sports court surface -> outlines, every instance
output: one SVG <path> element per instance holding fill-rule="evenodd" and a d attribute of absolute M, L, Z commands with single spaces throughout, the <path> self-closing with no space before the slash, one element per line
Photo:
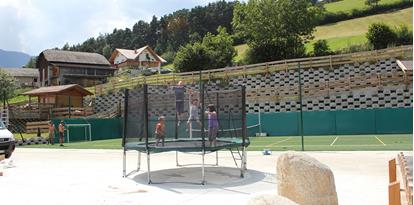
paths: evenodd
<path fill-rule="evenodd" d="M 349 135 L 327 136 L 304 136 L 304 149 L 307 151 L 356 151 L 379 150 L 412 150 L 413 144 L 413 139 L 412 134 L 400 134 L 396 135 Z M 251 145 L 249 146 L 249 150 L 254 150 L 259 151 L 264 149 L 275 150 L 301 150 L 301 136 L 289 136 L 287 137 L 250 137 Z"/>
<path fill-rule="evenodd" d="M 316 136 L 304 136 L 304 145 L 305 151 L 348 151 L 389 150 L 394 150 L 398 151 L 403 150 L 412 150 L 413 144 L 413 134 L 399 134 L 397 135 L 360 135 Z M 248 148 L 249 151 L 262 151 L 265 149 L 276 151 L 297 150 L 297 151 L 301 150 L 301 136 L 276 136 L 274 137 L 250 137 L 250 144 Z M 100 140 L 89 142 L 77 142 L 66 144 L 64 148 L 77 149 L 121 149 L 121 139 L 111 139 L 109 140 Z M 57 146 L 43 145 L 32 145 L 24 147 L 28 148 L 61 148 Z"/>

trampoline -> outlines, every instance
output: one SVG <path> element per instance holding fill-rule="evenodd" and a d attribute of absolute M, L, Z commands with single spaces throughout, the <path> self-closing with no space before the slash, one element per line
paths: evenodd
<path fill-rule="evenodd" d="M 148 184 L 152 184 L 151 173 L 151 154 L 175 151 L 176 165 L 179 166 L 179 152 L 197 154 L 201 156 L 200 170 L 201 174 L 201 184 L 205 184 L 205 154 L 216 153 L 216 166 L 218 166 L 218 150 L 229 150 L 237 167 L 240 168 L 240 176 L 243 177 L 246 170 L 246 148 L 250 143 L 247 136 L 246 121 L 245 87 L 223 87 L 215 85 L 205 85 L 200 80 L 200 84 L 170 86 L 160 85 L 144 85 L 131 89 L 125 89 L 123 136 L 122 140 L 123 152 L 123 176 L 126 177 L 131 174 L 140 171 L 141 157 L 142 152 L 146 155 Z M 126 167 L 126 151 L 138 151 L 138 159 L 136 169 L 127 174 Z"/>

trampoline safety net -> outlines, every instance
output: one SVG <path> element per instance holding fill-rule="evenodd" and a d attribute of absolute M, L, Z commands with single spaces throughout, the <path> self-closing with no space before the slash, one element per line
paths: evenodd
<path fill-rule="evenodd" d="M 145 85 L 129 90 L 125 90 L 125 94 L 126 98 L 125 102 L 123 147 L 128 150 L 148 151 L 152 152 L 175 151 L 215 151 L 225 148 L 248 146 L 249 143 L 246 135 L 245 96 L 245 92 L 244 87 L 232 88 L 222 88 L 212 87 L 205 85 L 192 84 L 192 85 L 175 86 L 155 85 Z"/>

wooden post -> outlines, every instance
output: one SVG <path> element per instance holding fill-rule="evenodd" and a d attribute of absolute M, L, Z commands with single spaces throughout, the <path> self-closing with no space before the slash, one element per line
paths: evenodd
<path fill-rule="evenodd" d="M 0 162 L 5 159 L 5 155 L 0 155 Z M 0 176 L 3 176 L 3 168 L 0 168 Z"/>
<path fill-rule="evenodd" d="M 391 160 L 390 159 L 388 163 L 389 167 L 389 183 L 392 183 L 397 181 L 396 178 L 396 162 L 395 158 Z"/>
<path fill-rule="evenodd" d="M 388 187 L 389 197 L 389 205 L 401 205 L 400 188 L 400 183 L 398 182 L 392 182 L 394 183 L 390 183 Z"/>
<path fill-rule="evenodd" d="M 332 55 L 328 56 L 330 57 L 330 68 L 332 71 Z"/>

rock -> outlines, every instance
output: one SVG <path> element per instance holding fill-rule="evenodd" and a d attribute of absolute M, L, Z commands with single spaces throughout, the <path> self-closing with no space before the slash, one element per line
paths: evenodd
<path fill-rule="evenodd" d="M 315 159 L 303 153 L 288 152 L 283 154 L 278 158 L 277 165 L 278 193 L 282 196 L 286 197 L 301 205 L 337 205 L 338 201 L 333 174 L 329 167 Z"/>
<path fill-rule="evenodd" d="M 289 199 L 282 196 L 276 195 L 261 195 L 251 199 L 248 203 L 248 205 L 299 205 Z"/>

